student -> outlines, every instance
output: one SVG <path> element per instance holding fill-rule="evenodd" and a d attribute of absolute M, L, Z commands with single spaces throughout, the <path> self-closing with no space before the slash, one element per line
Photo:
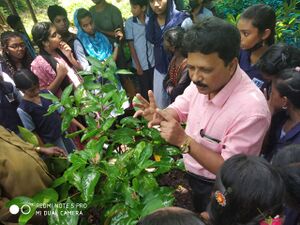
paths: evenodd
<path fill-rule="evenodd" d="M 264 152 L 264 157 L 271 161 L 274 154 L 279 151 L 284 147 L 291 144 L 300 144 L 300 100 L 299 102 L 300 94 L 300 66 L 295 68 L 282 70 L 277 74 L 276 79 L 273 79 L 272 84 L 272 88 L 269 103 L 271 110 L 276 117 L 276 120 L 272 120 L 272 124 L 269 135 L 268 140 L 269 143 L 267 151 Z"/>
<path fill-rule="evenodd" d="M 75 53 L 77 58 L 84 70 L 90 70 L 90 66 L 88 61 L 86 57 L 91 56 L 101 61 L 106 60 L 109 56 L 113 55 L 113 59 L 116 60 L 118 52 L 118 45 L 115 45 L 114 50 L 108 39 L 101 33 L 96 31 L 94 27 L 94 22 L 91 13 L 87 10 L 83 8 L 80 8 L 75 11 L 74 16 L 74 22 L 77 29 L 77 38 L 74 42 L 74 47 Z"/>
<path fill-rule="evenodd" d="M 141 103 L 133 105 L 140 108 L 134 116 L 142 116 L 149 121 L 148 126 L 160 125 L 160 134 L 168 143 L 177 146 L 181 149 L 188 177 L 192 190 L 192 195 L 195 211 L 200 212 L 205 211 L 215 179 L 215 175 L 225 160 L 237 154 L 258 155 L 261 149 L 264 136 L 270 124 L 270 114 L 266 100 L 263 94 L 240 68 L 238 64 L 238 58 L 240 43 L 240 35 L 237 28 L 225 21 L 215 17 L 210 17 L 195 25 L 184 35 L 183 46 L 187 53 L 189 75 L 192 82 L 185 90 L 183 94 L 177 97 L 173 103 L 166 109 L 158 110 L 153 93 L 149 90 L 149 102 L 137 94 L 137 96 Z M 186 123 L 185 130 L 180 124 Z"/>
<path fill-rule="evenodd" d="M 2 55 L 0 58 L 0 62 L 2 71 L 6 73 L 11 79 L 14 75 L 18 69 L 25 68 L 30 69 L 31 61 L 32 63 L 33 59 L 29 53 L 28 49 L 22 38 L 22 37 L 19 33 L 15 32 L 8 31 L 2 33 L 1 36 Z"/>
<path fill-rule="evenodd" d="M 164 40 L 164 47 L 166 51 L 171 53 L 173 56 L 170 62 L 168 70 L 167 75 L 164 81 L 164 87 L 170 98 L 171 103 L 174 102 L 175 98 L 183 93 L 185 89 L 190 83 L 191 81 L 188 74 L 187 61 L 187 55 L 183 48 L 182 43 L 183 39 L 184 31 L 181 27 L 173 27 L 166 31 L 163 36 Z"/>
<path fill-rule="evenodd" d="M 58 33 L 61 35 L 61 39 L 69 45 L 74 52 L 74 42 L 76 38 L 76 34 L 70 32 L 69 29 L 69 22 L 66 10 L 62 7 L 58 5 L 52 5 L 48 7 L 47 12 L 49 20 L 51 21 L 56 28 Z"/>
<path fill-rule="evenodd" d="M 148 90 L 153 90 L 153 81 L 154 63 L 153 45 L 146 40 L 145 24 L 148 19 L 146 15 L 148 0 L 130 0 L 131 10 L 133 17 L 130 17 L 125 23 L 125 35 L 128 42 L 129 47 L 132 59 L 132 63 L 133 67 L 136 71 L 140 87 L 140 92 L 143 97 L 147 99 L 148 95 L 147 94 Z"/>
<path fill-rule="evenodd" d="M 278 171 L 271 166 L 268 162 L 261 158 L 256 156 L 236 155 L 225 161 L 218 174 L 208 209 L 211 225 L 257 225 L 261 224 L 270 217 L 274 219 L 277 223 L 279 225 L 281 220 L 280 218 L 274 218 L 282 213 L 285 188 L 284 183 Z"/>
<path fill-rule="evenodd" d="M 273 45 L 260 57 L 255 66 L 262 74 L 264 79 L 269 79 L 276 78 L 278 72 L 284 69 L 290 68 L 294 68 L 298 66 L 300 66 L 300 49 L 297 48 L 283 43 L 278 43 Z"/>
<path fill-rule="evenodd" d="M 22 22 L 20 17 L 17 15 L 9 15 L 7 18 L 7 24 L 16 32 L 20 33 L 21 36 L 32 59 L 34 59 L 36 55 L 35 50 L 27 33 Z"/>
<path fill-rule="evenodd" d="M 299 224 L 300 220 L 300 188 L 299 190 L 300 184 L 300 145 L 290 145 L 285 147 L 274 156 L 272 160 L 272 165 L 277 169 L 278 169 L 281 174 L 286 186 L 286 202 L 288 207 L 285 210 L 285 218 L 284 225 L 295 225 Z"/>
<path fill-rule="evenodd" d="M 163 80 L 165 79 L 167 72 L 170 59 L 170 56 L 168 56 L 163 47 L 163 33 L 172 27 L 180 26 L 182 22 L 188 15 L 182 12 L 177 11 L 174 4 L 173 0 L 150 0 L 149 19 L 146 25 L 146 37 L 148 41 L 154 45 L 154 50 L 155 66 L 154 73 L 153 90 L 157 103 L 158 107 L 163 108 L 169 105 L 170 101 L 168 95 L 163 87 Z"/>
<path fill-rule="evenodd" d="M 201 221 L 201 220 L 196 214 L 189 210 L 177 207 L 166 207 L 157 210 L 149 215 L 148 215 L 140 220 L 137 224 L 138 225 L 205 225 L 205 223 Z"/>
<path fill-rule="evenodd" d="M 61 129 L 61 125 L 62 121 L 59 113 L 57 110 L 49 115 L 45 115 L 48 111 L 49 106 L 53 104 L 51 101 L 39 96 L 40 93 L 51 93 L 47 90 L 39 90 L 39 80 L 37 76 L 33 74 L 30 70 L 24 69 L 17 72 L 14 78 L 15 83 L 17 88 L 21 90 L 24 94 L 23 99 L 18 107 L 17 111 L 22 121 L 25 128 L 36 133 L 40 139 L 42 144 L 51 144 L 59 147 L 70 153 L 76 148 L 74 144 L 70 139 L 64 138 Z M 74 120 L 75 123 L 79 124 L 78 122 Z"/>
<path fill-rule="evenodd" d="M 181 27 L 185 30 L 189 29 L 194 23 L 206 17 L 214 16 L 213 15 L 213 14 L 210 10 L 203 6 L 206 4 L 206 0 L 189 0 L 190 17 L 186 18 L 182 23 Z"/>
<path fill-rule="evenodd" d="M 248 75 L 253 82 L 262 90 L 269 87 L 268 82 L 263 78 L 261 73 L 255 66 L 255 64 L 267 49 L 273 44 L 275 40 L 275 36 L 276 16 L 274 10 L 270 6 L 262 4 L 258 4 L 249 7 L 242 13 L 238 22 L 237 25 L 241 35 L 241 49 L 239 59 L 239 63 L 241 67 Z"/>
<path fill-rule="evenodd" d="M 22 124 L 18 114 L 17 111 L 18 106 L 21 101 L 22 97 L 20 94 L 12 84 L 4 81 L 2 76 L 0 74 L 0 125 L 16 133 L 20 133 L 19 132 L 17 125 L 22 126 Z"/>
<path fill-rule="evenodd" d="M 66 43 L 61 40 L 61 36 L 57 32 L 56 27 L 49 22 L 41 22 L 34 25 L 32 29 L 32 33 L 33 39 L 40 49 L 40 55 L 35 58 L 31 65 L 31 69 L 39 78 L 39 84 L 41 89 L 46 89 L 50 91 L 57 96 L 60 97 L 63 89 L 72 82 L 76 88 L 82 82 L 81 78 L 76 74 L 76 70 L 80 70 L 83 68 L 81 66 L 74 57 L 71 49 Z"/>
<path fill-rule="evenodd" d="M 124 34 L 123 33 L 123 21 L 121 13 L 119 9 L 115 6 L 109 3 L 104 0 L 91 0 L 96 4 L 89 9 L 93 17 L 95 24 L 96 30 L 107 36 L 107 37 L 112 45 L 115 43 L 120 45 L 120 48 L 118 50 L 118 57 L 116 61 L 118 68 L 127 68 L 127 65 L 124 53 L 123 46 L 123 42 L 122 42 Z"/>

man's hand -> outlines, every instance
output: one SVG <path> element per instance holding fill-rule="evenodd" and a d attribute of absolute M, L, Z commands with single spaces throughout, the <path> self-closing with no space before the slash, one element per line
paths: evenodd
<path fill-rule="evenodd" d="M 58 147 L 54 146 L 55 147 L 41 147 L 39 148 L 39 152 L 49 156 L 65 156 L 65 157 L 67 156 L 66 152 L 62 149 Z"/>
<path fill-rule="evenodd" d="M 149 120 L 148 127 L 150 128 L 155 125 L 159 125 L 163 118 L 156 113 L 157 108 L 154 96 L 152 91 L 150 90 L 149 92 L 148 90 L 149 102 L 139 94 L 136 95 L 136 96 L 140 103 L 133 103 L 133 106 L 139 108 L 139 109 L 134 115 L 134 117 L 143 116 L 148 122 Z"/>
<path fill-rule="evenodd" d="M 115 38 L 116 38 L 120 41 L 123 39 L 124 35 L 121 28 L 117 28 L 117 30 L 116 28 L 114 32 L 115 34 Z"/>
<path fill-rule="evenodd" d="M 161 137 L 171 144 L 179 147 L 183 144 L 187 136 L 184 129 L 182 128 L 181 124 L 166 111 L 160 110 L 158 108 L 157 112 L 157 116 L 158 115 L 162 118 L 163 118 L 160 124 L 160 127 Z"/>

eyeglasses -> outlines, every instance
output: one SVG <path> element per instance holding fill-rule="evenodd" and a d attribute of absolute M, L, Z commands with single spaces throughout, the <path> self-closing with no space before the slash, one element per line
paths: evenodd
<path fill-rule="evenodd" d="M 10 45 L 7 47 L 14 49 L 18 49 L 19 48 L 23 49 L 27 46 L 23 43 L 21 43 L 17 44 Z"/>

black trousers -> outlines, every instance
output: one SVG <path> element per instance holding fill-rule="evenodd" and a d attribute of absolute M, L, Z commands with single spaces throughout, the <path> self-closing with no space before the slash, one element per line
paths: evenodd
<path fill-rule="evenodd" d="M 144 98 L 148 100 L 148 90 L 153 90 L 153 78 L 154 68 L 150 68 L 152 69 L 145 70 L 142 75 L 136 75 L 138 78 L 140 89 L 140 93 Z"/>
<path fill-rule="evenodd" d="M 210 179 L 188 172 L 187 172 L 187 177 L 192 190 L 192 199 L 195 210 L 200 213 L 201 212 L 206 211 L 208 204 L 210 200 L 211 194 L 215 180 Z"/>

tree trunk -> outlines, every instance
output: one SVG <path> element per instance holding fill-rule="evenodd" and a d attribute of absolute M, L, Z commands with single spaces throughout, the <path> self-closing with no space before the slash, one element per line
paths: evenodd
<path fill-rule="evenodd" d="M 26 3 L 28 7 L 32 18 L 35 24 L 37 23 L 37 18 L 36 17 L 32 6 L 30 0 L 26 0 Z"/>
<path fill-rule="evenodd" d="M 14 5 L 12 1 L 13 0 L 5 0 L 12 14 L 17 15 L 18 15 L 18 14 Z"/>

